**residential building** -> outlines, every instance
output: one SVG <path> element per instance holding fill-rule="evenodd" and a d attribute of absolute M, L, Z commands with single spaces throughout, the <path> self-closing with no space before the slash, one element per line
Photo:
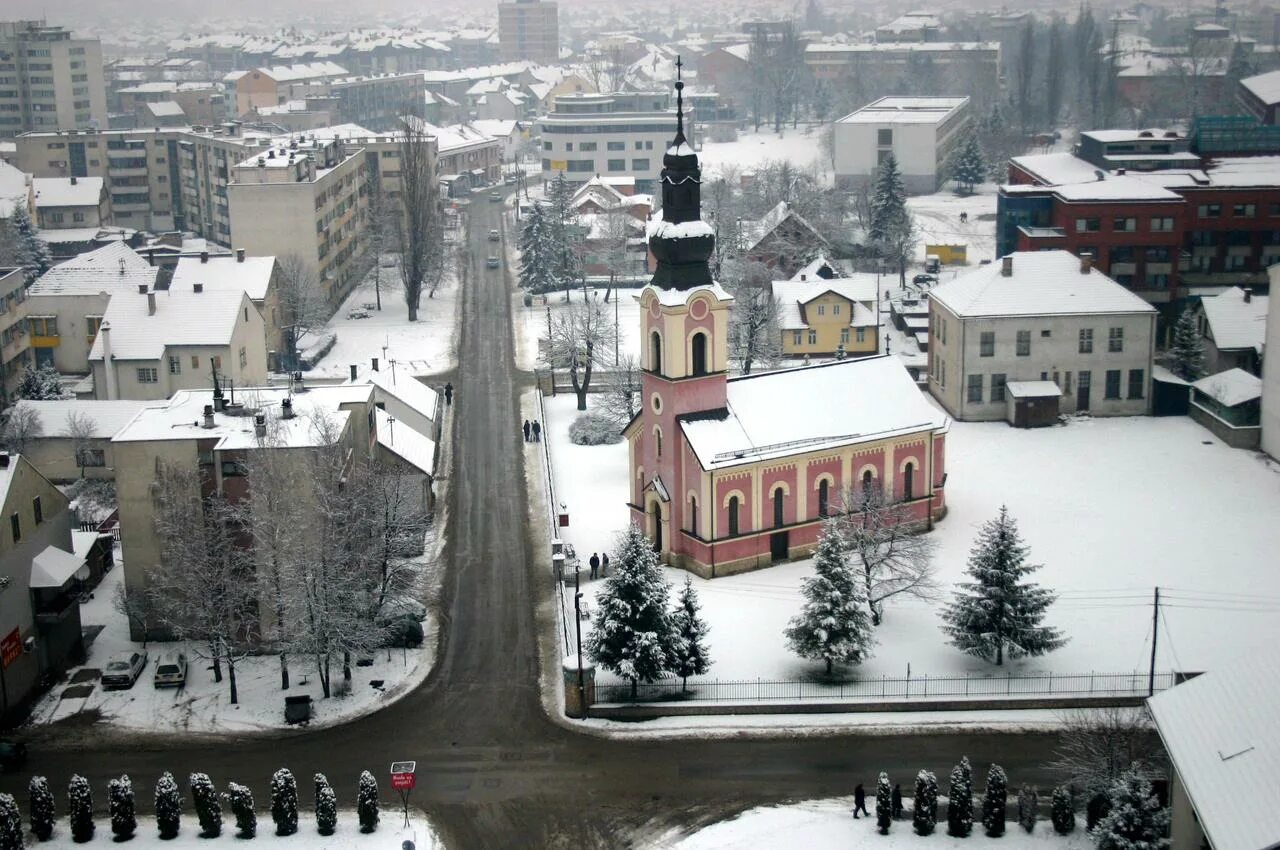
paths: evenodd
<path fill-rule="evenodd" d="M 1273 709 L 1280 697 L 1280 662 L 1273 653 L 1264 652 L 1191 678 L 1148 699 L 1150 713 L 1173 769 L 1169 795 L 1171 811 L 1170 850 L 1201 850 L 1206 847 L 1239 850 L 1267 850 L 1280 846 L 1280 809 L 1275 806 L 1275 765 L 1280 762 L 1280 739 L 1277 735 Z"/>
<path fill-rule="evenodd" d="M 234 254 L 212 255 L 208 252 L 179 258 L 167 283 L 163 282 L 157 287 L 181 292 L 195 291 L 197 286 L 203 291 L 244 292 L 262 317 L 268 364 L 273 370 L 277 367 L 274 355 L 291 350 L 291 343 L 283 323 L 286 319 L 281 310 L 281 268 L 275 256 L 248 256 L 244 249 L 237 249 Z"/>
<path fill-rule="evenodd" d="M 1231 287 L 1215 295 L 1203 297 L 1198 306 L 1198 327 L 1204 340 L 1204 369 L 1210 375 L 1236 367 L 1256 375 L 1261 375 L 1263 348 L 1266 338 L 1269 296 L 1254 294 L 1251 288 Z"/>
<path fill-rule="evenodd" d="M 33 413 L 40 427 L 39 433 L 25 442 L 21 452 L 50 482 L 63 483 L 82 478 L 115 480 L 116 467 L 111 439 L 143 409 L 159 402 L 135 400 L 23 400 L 17 402 L 14 410 L 24 409 Z M 72 417 L 87 427 L 85 431 L 71 431 Z"/>
<path fill-rule="evenodd" d="M 1253 115 L 1262 125 L 1280 125 L 1280 116 L 1277 111 L 1280 107 L 1280 69 L 1241 79 L 1235 94 L 1238 105 L 1245 114 Z"/>
<path fill-rule="evenodd" d="M 559 62 L 559 36 L 558 3 L 541 0 L 511 0 L 498 3 L 498 32 L 502 61 L 529 60 L 545 64 L 555 64 Z"/>
<path fill-rule="evenodd" d="M 1183 168 L 1200 168 L 1201 158 L 1190 150 L 1190 139 L 1185 133 L 1172 129 L 1153 128 L 1137 130 L 1113 129 L 1080 132 L 1075 152 L 1079 158 L 1099 168 L 1109 171 L 1117 169 L 1138 172 Z"/>
<path fill-rule="evenodd" d="M 121 112 L 136 116 L 136 127 L 154 127 L 152 120 L 154 113 L 148 107 L 164 104 L 176 104 L 179 110 L 180 126 L 206 126 L 217 125 L 235 116 L 228 115 L 226 91 L 219 85 L 211 82 L 193 81 L 160 80 L 140 83 L 120 89 L 115 92 Z"/>
<path fill-rule="evenodd" d="M 1279 297 L 1269 302 L 1266 324 L 1266 336 L 1263 352 L 1264 361 L 1262 377 L 1263 387 L 1261 418 L 1261 447 L 1272 458 L 1280 459 L 1280 310 L 1276 306 L 1280 301 Z M 1280 295 L 1280 264 L 1268 268 L 1272 291 Z"/>
<path fill-rule="evenodd" d="M 807 259 L 817 256 L 829 248 L 827 241 L 817 229 L 786 202 L 782 201 L 760 219 L 739 221 L 738 226 L 742 257 L 747 260 L 762 263 L 786 276 L 795 275 Z"/>
<path fill-rule="evenodd" d="M 929 294 L 928 389 L 950 415 L 962 421 L 1005 419 L 1013 413 L 1008 387 L 1014 383 L 1051 382 L 1056 388 L 1061 412 L 1089 412 L 1094 415 L 1143 415 L 1150 412 L 1156 309 L 1092 266 L 1088 257 L 1080 258 L 1060 249 L 1040 252 L 1017 252 L 931 289 Z"/>
<path fill-rule="evenodd" d="M 860 275 L 850 278 L 826 278 L 803 270 L 790 280 L 772 282 L 772 295 L 777 304 L 781 352 L 788 357 L 848 355 L 855 357 L 877 354 L 879 350 L 879 326 L 876 275 Z"/>
<path fill-rule="evenodd" d="M 32 190 L 38 228 L 45 230 L 55 230 L 79 228 L 98 228 L 107 224 L 110 218 L 109 197 L 101 177 L 80 178 L 73 176 L 68 178 L 54 177 L 37 177 L 32 180 Z"/>
<path fill-rule="evenodd" d="M 107 111 L 101 43 L 98 39 L 74 38 L 69 30 L 40 21 L 0 21 L 0 138 L 15 136 L 23 132 L 61 130 L 107 126 Z"/>
<path fill-rule="evenodd" d="M 837 185 L 848 188 L 870 185 L 881 163 L 891 154 L 896 158 L 907 191 L 913 193 L 931 193 L 937 191 L 945 180 L 945 162 L 952 149 L 962 140 L 964 131 L 970 124 L 969 98 L 965 97 L 883 97 L 838 120 L 834 126 L 834 169 Z"/>
<path fill-rule="evenodd" d="M 676 130 L 676 112 L 671 109 L 668 95 L 663 92 L 618 92 L 607 94 L 565 94 L 556 98 L 553 110 L 538 120 L 542 143 L 542 171 L 549 178 L 560 172 L 570 181 L 583 182 L 598 174 L 607 176 L 630 175 L 636 179 L 638 191 L 649 194 L 656 192 L 662 154 Z M 688 114 L 689 132 L 693 132 L 693 116 Z"/>
<path fill-rule="evenodd" d="M 213 385 L 213 374 L 233 387 L 258 386 L 266 382 L 267 359 L 263 319 L 244 291 L 204 291 L 202 287 L 157 291 L 140 287 L 134 294 L 119 293 L 111 297 L 89 355 L 95 399 L 155 400 L 168 398 L 179 390 Z"/>
<path fill-rule="evenodd" d="M 24 268 L 0 268 L 0 409 L 7 407 L 13 400 L 18 386 L 27 367 L 32 363 L 26 317 L 28 292 Z"/>
<path fill-rule="evenodd" d="M 527 121 L 513 120 L 494 120 L 478 119 L 471 122 L 473 128 L 486 136 L 498 140 L 503 163 L 515 163 L 530 144 L 532 123 Z"/>
<path fill-rule="evenodd" d="M 422 103 L 426 93 L 425 82 L 421 73 L 404 72 L 400 73 L 386 73 L 374 76 L 355 76 L 312 82 L 302 91 L 302 98 L 309 109 L 324 109 L 330 117 L 325 125 L 346 124 L 357 124 L 379 132 L 399 130 L 401 116 L 411 114 L 416 105 Z"/>
<path fill-rule="evenodd" d="M 926 42 L 871 43 L 820 42 L 805 46 L 805 62 L 818 80 L 848 80 L 860 76 L 891 82 L 895 77 L 904 80 L 925 73 L 942 88 L 936 95 L 960 94 L 972 91 L 997 92 L 999 88 L 1001 49 L 997 42 Z"/>
<path fill-rule="evenodd" d="M 32 207 L 32 177 L 2 159 L 10 154 L 0 150 L 0 220 L 6 220 L 11 216 L 15 205 L 21 204 L 29 211 Z M 13 142 L 0 143 L 0 149 L 5 144 L 13 145 Z"/>
<path fill-rule="evenodd" d="M 360 279 L 360 239 L 366 190 L 366 163 L 361 149 L 347 150 L 341 141 L 309 138 L 256 149 L 252 155 L 233 167 L 227 191 L 231 228 L 231 243 L 252 255 L 288 257 L 295 254 L 316 277 L 329 303 L 336 308 Z"/>
<path fill-rule="evenodd" d="M 874 31 L 874 43 L 925 42 L 937 41 L 941 28 L 941 21 L 938 15 L 929 12 L 911 11 L 885 24 L 876 27 Z"/>
<path fill-rule="evenodd" d="M 318 62 L 255 68 L 251 70 L 230 72 L 223 80 L 234 87 L 236 98 L 236 116 L 247 116 L 259 107 L 277 106 L 300 96 L 312 85 L 350 76 L 350 71 L 333 62 Z"/>
<path fill-rule="evenodd" d="M 427 124 L 427 132 L 436 140 L 436 172 L 447 197 L 466 197 L 471 189 L 498 183 L 502 180 L 503 142 L 467 124 L 438 127 Z"/>

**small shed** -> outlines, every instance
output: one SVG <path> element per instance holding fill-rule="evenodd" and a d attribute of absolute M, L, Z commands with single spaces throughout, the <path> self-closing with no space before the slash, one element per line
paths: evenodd
<path fill-rule="evenodd" d="M 937 256 L 942 265 L 962 265 L 967 264 L 967 244 L 925 244 L 925 256 Z"/>
<path fill-rule="evenodd" d="M 1028 428 L 1053 425 L 1057 423 L 1060 411 L 1061 390 L 1054 381 L 1026 381 L 1024 382 L 1009 382 L 1006 386 L 1006 419 L 1013 427 Z"/>
<path fill-rule="evenodd" d="M 1152 413 L 1156 416 L 1187 415 L 1190 408 L 1191 384 L 1163 366 L 1156 365 L 1152 367 L 1153 405 Z"/>
<path fill-rule="evenodd" d="M 1262 387 L 1261 379 L 1240 368 L 1234 368 L 1200 379 L 1192 384 L 1193 396 L 1190 412 L 1192 418 L 1204 426 L 1229 445 L 1236 448 L 1255 449 L 1259 447 L 1261 430 L 1260 422 Z"/>

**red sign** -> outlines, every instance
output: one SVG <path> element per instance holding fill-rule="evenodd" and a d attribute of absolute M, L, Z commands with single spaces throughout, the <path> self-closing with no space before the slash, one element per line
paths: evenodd
<path fill-rule="evenodd" d="M 412 790 L 415 786 L 417 776 L 413 773 L 393 773 L 391 776 L 391 787 L 395 790 Z"/>
<path fill-rule="evenodd" d="M 22 643 L 19 629 L 15 628 L 0 641 L 0 659 L 6 669 L 22 654 Z"/>
<path fill-rule="evenodd" d="M 569 514 L 566 512 L 562 512 L 558 515 L 559 527 L 569 527 Z"/>

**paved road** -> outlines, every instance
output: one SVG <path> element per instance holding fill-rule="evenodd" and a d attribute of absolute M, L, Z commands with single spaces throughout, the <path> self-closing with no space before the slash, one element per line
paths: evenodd
<path fill-rule="evenodd" d="M 438 664 L 422 687 L 390 708 L 342 727 L 312 733 L 172 741 L 109 736 L 91 726 L 59 728 L 60 748 L 36 741 L 32 766 L 61 789 L 73 770 L 89 776 L 103 804 L 106 778 L 127 771 L 139 789 L 150 788 L 162 770 L 209 772 L 218 784 L 233 780 L 250 784 L 262 808 L 271 771 L 284 764 L 302 779 L 322 770 L 336 783 L 340 800 L 351 805 L 358 771 L 368 768 L 383 780 L 390 760 L 417 759 L 420 781 L 413 801 L 429 810 L 452 848 L 560 847 L 625 847 L 664 828 L 699 825 L 759 802 L 848 793 L 856 782 L 873 783 L 878 770 L 887 769 L 906 787 L 921 766 L 944 776 L 961 754 L 968 754 L 980 772 L 991 759 L 1005 764 L 1013 782 L 1051 783 L 1040 767 L 1054 742 L 1048 735 L 874 736 L 662 741 L 619 741 L 578 734 L 549 720 L 540 702 L 535 605 L 550 590 L 534 562 L 525 527 L 526 502 L 517 425 L 518 395 L 526 378 L 513 369 L 511 301 L 506 270 L 487 270 L 482 259 L 494 251 L 486 232 L 499 224 L 501 210 L 481 194 L 471 206 L 472 272 L 463 310 L 454 407 L 454 476 L 449 490 L 449 537 Z M 25 799 L 25 774 L 0 779 L 0 787 Z M 139 793 L 139 807 L 148 807 L 148 793 Z"/>

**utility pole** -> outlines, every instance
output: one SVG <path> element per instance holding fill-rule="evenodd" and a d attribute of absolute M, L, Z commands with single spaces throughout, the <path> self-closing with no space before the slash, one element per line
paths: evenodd
<path fill-rule="evenodd" d="M 576 560 L 574 565 L 575 573 L 575 621 L 578 686 L 578 691 L 580 718 L 586 719 L 587 709 L 585 702 L 584 674 L 582 663 L 581 630 L 581 599 L 583 595 L 580 591 L 580 568 Z"/>
<path fill-rule="evenodd" d="M 1153 625 L 1152 644 L 1148 684 L 1149 696 L 1154 696 L 1154 682 L 1157 647 L 1159 617 L 1160 595 L 1159 586 L 1154 587 L 1153 610 Z"/>

